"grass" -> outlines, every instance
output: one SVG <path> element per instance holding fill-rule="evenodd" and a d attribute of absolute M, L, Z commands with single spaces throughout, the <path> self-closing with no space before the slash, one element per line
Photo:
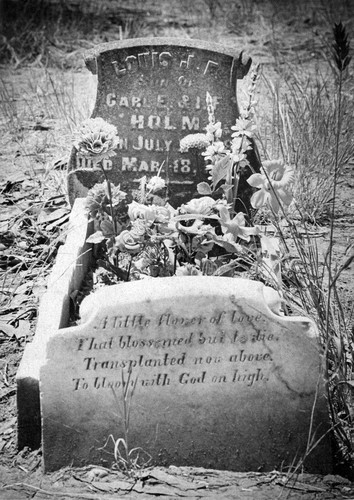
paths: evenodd
<path fill-rule="evenodd" d="M 334 254 L 336 221 L 339 207 L 339 181 L 344 167 L 354 155 L 352 136 L 352 122 L 353 102 L 346 93 L 346 79 L 348 75 L 345 68 L 348 64 L 346 40 L 338 25 L 335 31 L 336 73 L 332 79 L 317 74 L 303 84 L 294 72 L 288 77 L 284 94 L 270 82 L 265 81 L 272 94 L 274 112 L 270 125 L 273 141 L 270 149 L 277 152 L 284 160 L 295 165 L 297 174 L 295 189 L 295 201 L 292 215 L 285 214 L 286 226 L 277 219 L 273 220 L 286 252 L 282 262 L 284 279 L 283 292 L 290 307 L 313 318 L 319 330 L 320 338 L 325 354 L 325 378 L 330 415 L 337 446 L 337 463 L 350 468 L 354 452 L 352 436 L 353 422 L 352 401 L 352 384 L 353 354 L 351 345 L 353 324 L 353 304 L 346 309 L 344 300 L 337 286 L 341 273 L 348 269 L 354 258 L 351 251 L 341 266 L 335 264 Z M 329 220 L 329 241 L 322 260 L 317 240 L 313 236 L 314 231 L 323 220 Z"/>
<path fill-rule="evenodd" d="M 285 248 L 283 261 L 284 291 L 293 312 L 302 312 L 314 318 L 320 330 L 322 343 L 326 347 L 328 392 L 332 422 L 335 427 L 340 461 L 345 462 L 353 455 L 352 434 L 352 366 L 351 335 L 354 311 L 341 292 L 341 273 L 347 270 L 353 259 L 350 249 L 341 264 L 336 265 L 333 252 L 337 212 L 338 186 L 343 166 L 354 157 L 352 79 L 343 82 L 341 112 L 337 116 L 339 95 L 334 65 L 323 40 L 314 35 L 310 44 L 304 24 L 311 30 L 320 29 L 329 44 L 328 32 L 336 13 L 348 20 L 353 13 L 349 2 L 284 3 L 279 9 L 278 2 L 227 2 L 200 1 L 195 9 L 203 13 L 201 26 L 186 27 L 178 24 L 151 29 L 145 16 L 121 10 L 117 12 L 103 10 L 104 2 L 87 2 L 83 13 L 84 2 L 78 2 L 79 11 L 68 10 L 68 3 L 54 4 L 31 0 L 21 12 L 17 1 L 7 2 L 4 18 L 4 35 L 0 47 L 0 60 L 13 69 L 30 68 L 20 85 L 3 79 L 0 89 L 1 110 L 4 120 L 2 130 L 6 143 L 3 154 L 12 160 L 13 150 L 20 157 L 31 181 L 37 180 L 35 187 L 28 192 L 30 202 L 22 213 L 9 221 L 17 230 L 14 252 L 21 256 L 21 240 L 30 243 L 44 241 L 43 247 L 30 256 L 34 260 L 24 275 L 21 261 L 3 273 L 2 282 L 6 309 L 13 295 L 13 289 L 23 283 L 37 267 L 41 276 L 47 273 L 63 236 L 54 232 L 46 232 L 38 222 L 37 215 L 54 195 L 66 193 L 64 171 L 54 167 L 55 157 L 65 158 L 71 149 L 71 133 L 90 112 L 88 103 L 76 104 L 77 89 L 74 79 L 63 70 L 78 68 L 82 50 L 103 41 L 146 35 L 166 34 L 194 36 L 207 26 L 211 38 L 226 32 L 228 44 L 231 37 L 257 37 L 259 50 L 270 52 L 275 62 L 276 74 L 269 78 L 264 67 L 262 98 L 268 100 L 260 114 L 261 132 L 257 141 L 264 159 L 282 157 L 296 166 L 296 219 L 288 218 L 287 226 L 277 226 Z M 327 248 L 319 249 L 318 227 L 330 221 L 332 230 Z M 284 35 L 289 29 L 294 37 L 299 26 L 301 33 L 298 53 Z M 306 64 L 313 51 L 325 55 L 325 65 Z M 17 184 L 8 192 L 2 191 L 8 205 L 14 204 L 13 194 L 22 187 Z M 117 457 L 124 442 L 120 441 L 116 447 Z M 126 445 L 124 461 L 130 461 Z"/>
<path fill-rule="evenodd" d="M 90 0 L 64 1 L 26 0 L 22 2 L 14 0 L 9 0 L 3 3 L 3 36 L 0 42 L 0 61 L 18 67 L 24 65 L 56 66 L 64 69 L 76 67 L 83 49 L 87 49 L 95 45 L 109 40 L 125 38 L 132 38 L 143 34 L 145 26 L 144 13 L 143 9 L 137 12 L 126 7 L 117 5 L 108 1 L 97 2 Z"/>

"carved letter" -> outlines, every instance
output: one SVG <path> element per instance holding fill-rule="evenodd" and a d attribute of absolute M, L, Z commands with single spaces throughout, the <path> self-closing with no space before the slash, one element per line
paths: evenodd
<path fill-rule="evenodd" d="M 200 126 L 199 125 L 199 117 L 192 117 L 192 119 L 191 120 L 189 116 L 182 116 L 182 130 L 199 130 Z"/>
<path fill-rule="evenodd" d="M 139 169 L 139 173 L 140 171 L 144 171 L 148 172 L 149 171 L 149 167 L 147 162 L 145 161 L 141 161 L 141 162 Z"/>
<path fill-rule="evenodd" d="M 154 140 L 152 139 L 145 139 L 144 144 L 145 149 L 148 151 L 152 151 L 154 148 Z"/>
<path fill-rule="evenodd" d="M 137 115 L 133 114 L 131 118 L 131 124 L 132 128 L 144 129 L 144 116 L 142 115 Z"/>
<path fill-rule="evenodd" d="M 205 75 L 208 71 L 214 70 L 214 72 L 219 65 L 218 63 L 211 60 L 208 60 L 208 61 L 203 74 Z"/>
<path fill-rule="evenodd" d="M 135 56 L 131 55 L 129 56 L 127 56 L 125 60 L 127 67 L 128 71 L 131 71 L 133 66 L 133 63 L 136 63 L 137 66 L 137 58 Z"/>
<path fill-rule="evenodd" d="M 126 157 L 122 157 L 122 171 L 136 171 L 137 169 L 137 158 L 133 157 L 132 158 Z"/>
<path fill-rule="evenodd" d="M 151 55 L 150 54 L 149 52 L 144 52 L 146 53 L 139 53 L 138 56 L 139 66 L 145 68 L 147 67 L 147 56 Z"/>
<path fill-rule="evenodd" d="M 124 149 L 127 150 L 128 148 L 128 139 L 126 138 L 119 138 L 119 142 L 118 146 L 120 150 Z"/>
<path fill-rule="evenodd" d="M 187 56 L 187 60 L 181 60 L 180 64 L 180 68 L 190 69 L 190 63 L 191 61 L 194 57 L 195 56 L 191 54 Z"/>
<path fill-rule="evenodd" d="M 165 116 L 164 121 L 164 129 L 167 130 L 175 130 L 176 128 L 176 127 L 170 124 L 170 116 Z"/>
<path fill-rule="evenodd" d="M 124 107 L 129 107 L 129 105 L 128 98 L 126 96 L 122 96 L 120 99 L 119 104 L 119 106 Z"/>
<path fill-rule="evenodd" d="M 103 169 L 106 170 L 111 170 L 113 166 L 113 164 L 112 160 L 108 159 L 103 159 L 102 163 L 103 165 Z"/>
<path fill-rule="evenodd" d="M 167 68 L 172 65 L 172 56 L 170 52 L 161 52 L 159 56 L 159 60 L 160 66 Z"/>
<path fill-rule="evenodd" d="M 167 102 L 167 97 L 163 95 L 158 95 L 157 98 L 157 105 L 160 106 L 164 106 L 167 104 L 166 100 Z"/>
<path fill-rule="evenodd" d="M 117 61 L 112 61 L 112 66 L 113 64 L 114 70 L 115 72 L 118 77 L 121 77 L 125 75 L 127 70 L 126 67 L 119 67 Z"/>
<path fill-rule="evenodd" d="M 137 145 L 134 145 L 133 143 L 133 149 L 137 150 L 141 150 L 143 147 L 143 136 L 140 135 L 138 136 Z"/>
<path fill-rule="evenodd" d="M 115 93 L 108 93 L 106 98 L 106 102 L 107 106 L 112 107 L 116 104 L 116 97 Z"/>
<path fill-rule="evenodd" d="M 156 161 L 153 161 L 152 159 L 151 164 L 151 169 L 150 167 L 151 172 L 158 172 L 160 165 L 160 163 Z"/>
<path fill-rule="evenodd" d="M 152 65 L 154 68 L 157 64 L 158 66 L 158 52 L 153 51 L 151 54 L 152 58 Z"/>
<path fill-rule="evenodd" d="M 133 96 L 132 99 L 132 106 L 135 107 L 141 107 L 142 103 L 141 104 L 141 99 L 142 98 Z"/>
<path fill-rule="evenodd" d="M 155 115 L 150 115 L 148 118 L 148 127 L 152 129 L 156 129 L 160 128 L 161 123 L 161 119 L 159 116 Z"/>

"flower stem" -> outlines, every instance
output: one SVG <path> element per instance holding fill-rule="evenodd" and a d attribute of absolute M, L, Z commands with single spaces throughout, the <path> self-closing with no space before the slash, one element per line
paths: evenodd
<path fill-rule="evenodd" d="M 334 222 L 337 191 L 339 168 L 339 147 L 341 128 L 341 118 L 342 96 L 342 92 L 343 76 L 342 71 L 339 71 L 338 94 L 337 123 L 335 150 L 334 172 L 333 177 L 333 189 L 330 222 L 330 233 L 328 259 L 328 289 L 326 313 L 326 327 L 325 332 L 327 342 L 329 338 L 330 316 L 330 308 L 332 285 L 332 264 L 334 240 L 334 228 L 335 224 Z"/>
<path fill-rule="evenodd" d="M 106 182 L 107 186 L 108 196 L 110 208 L 110 213 L 112 221 L 114 231 L 114 235 L 117 236 L 118 234 L 117 227 L 117 223 L 114 216 L 113 204 L 112 197 L 112 193 L 110 181 L 106 172 L 102 166 L 101 165 L 101 170 L 104 175 Z"/>

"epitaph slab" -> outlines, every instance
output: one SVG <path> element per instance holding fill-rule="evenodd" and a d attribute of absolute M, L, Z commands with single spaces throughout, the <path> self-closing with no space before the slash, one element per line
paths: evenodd
<path fill-rule="evenodd" d="M 128 389 L 129 417 L 129 448 L 139 447 L 158 465 L 186 465 L 238 471 L 257 470 L 267 471 L 297 463 L 306 453 L 309 434 L 316 440 L 328 432 L 329 422 L 323 385 L 321 356 L 314 326 L 307 318 L 278 316 L 269 307 L 274 291 L 257 282 L 240 279 L 213 277 L 173 277 L 121 284 L 100 290 L 86 299 L 82 306 L 82 324 L 76 327 L 60 330 L 48 340 L 46 363 L 41 369 L 40 380 L 43 434 L 42 439 L 45 470 L 50 471 L 71 464 L 81 466 L 90 463 L 112 463 L 113 443 L 105 445 L 110 435 L 116 439 L 125 437 L 123 413 L 123 389 Z M 332 461 L 329 439 L 327 434 L 305 461 L 305 469 L 312 472 L 329 473 Z M 129 378 L 129 387 L 123 387 Z"/>
<path fill-rule="evenodd" d="M 121 185 L 121 189 L 129 193 L 138 187 L 138 180 L 145 175 L 149 177 L 156 175 L 161 170 L 161 176 L 167 181 L 169 202 L 175 207 L 197 195 L 196 187 L 199 182 L 207 180 L 204 157 L 196 150 L 180 153 L 179 142 L 185 135 L 205 132 L 208 121 L 206 102 L 206 92 L 213 97 L 216 119 L 221 122 L 224 133 L 222 138 L 227 144 L 231 136 L 231 127 L 239 115 L 236 94 L 237 79 L 241 79 L 247 73 L 251 63 L 251 59 L 242 57 L 242 52 L 217 44 L 196 40 L 183 40 L 171 38 L 152 38 L 148 39 L 134 39 L 100 45 L 86 55 L 86 63 L 89 69 L 98 75 L 98 84 L 96 102 L 92 117 L 101 117 L 117 127 L 120 140 L 116 156 L 104 161 L 103 166 L 113 183 Z M 103 174 L 92 170 L 92 162 L 81 156 L 73 149 L 69 164 L 69 196 L 71 203 L 78 196 L 85 196 L 88 188 L 103 180 Z M 239 191 L 241 200 L 239 210 L 249 207 L 249 200 L 252 190 L 245 180 L 253 173 L 249 167 L 241 176 Z M 260 170 L 257 156 L 253 150 L 249 152 L 249 160 L 254 171 Z"/>

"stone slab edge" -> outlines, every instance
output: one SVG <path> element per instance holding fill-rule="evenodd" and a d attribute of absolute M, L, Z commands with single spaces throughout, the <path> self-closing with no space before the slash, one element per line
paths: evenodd
<path fill-rule="evenodd" d="M 16 377 L 17 391 L 18 433 L 17 443 L 19 450 L 27 446 L 33 449 L 40 446 L 41 437 L 39 385 L 39 370 L 45 359 L 46 345 L 48 338 L 59 329 L 68 326 L 70 307 L 70 294 L 79 288 L 84 277 L 91 260 L 91 245 L 86 242 L 87 237 L 91 234 L 92 228 L 88 221 L 84 206 L 85 199 L 79 197 L 75 202 L 70 217 L 65 244 L 59 248 L 58 254 L 47 284 L 47 290 L 41 298 L 38 313 L 38 317 L 35 335 L 32 342 L 26 346 Z"/>

